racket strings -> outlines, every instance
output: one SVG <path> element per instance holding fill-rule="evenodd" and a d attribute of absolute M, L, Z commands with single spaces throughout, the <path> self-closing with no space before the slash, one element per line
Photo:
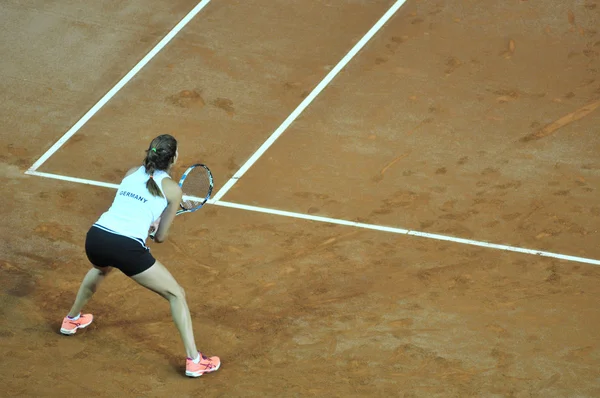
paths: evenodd
<path fill-rule="evenodd" d="M 183 185 L 184 195 L 189 196 L 194 198 L 182 200 L 181 205 L 185 210 L 191 210 L 199 206 L 205 202 L 210 192 L 212 184 L 211 183 L 211 179 L 208 172 L 204 168 L 198 167 L 190 172 L 185 179 Z"/>

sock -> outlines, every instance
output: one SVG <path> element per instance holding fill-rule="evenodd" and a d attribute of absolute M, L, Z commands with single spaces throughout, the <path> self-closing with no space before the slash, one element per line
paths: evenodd
<path fill-rule="evenodd" d="M 197 364 L 200 362 L 201 356 L 199 352 L 198 355 L 196 359 L 193 359 L 193 361 L 196 365 Z"/>
<path fill-rule="evenodd" d="M 74 320 L 78 320 L 80 318 L 80 314 L 79 314 L 75 317 L 71 317 L 67 316 L 69 319 Z"/>

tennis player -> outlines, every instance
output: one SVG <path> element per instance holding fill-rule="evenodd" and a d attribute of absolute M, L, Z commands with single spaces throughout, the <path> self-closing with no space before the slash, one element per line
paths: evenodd
<path fill-rule="evenodd" d="M 186 376 L 198 377 L 205 373 L 213 372 L 219 369 L 221 360 L 217 357 L 206 357 L 196 349 L 191 318 L 184 291 L 164 265 L 155 260 L 145 242 L 149 232 L 155 233 L 154 241 L 159 243 L 164 242 L 182 199 L 182 189 L 168 174 L 178 158 L 177 141 L 170 135 L 160 135 L 151 142 L 142 166 L 132 168 L 126 174 L 119 187 L 111 207 L 92 226 L 87 233 L 85 245 L 86 254 L 93 266 L 84 277 L 72 308 L 63 321 L 60 332 L 66 335 L 74 335 L 78 329 L 84 328 L 92 323 L 93 318 L 92 314 L 84 314 L 80 312 L 109 272 L 115 267 L 141 285 L 157 293 L 169 301 L 172 316 L 181 336 L 186 352 Z"/>

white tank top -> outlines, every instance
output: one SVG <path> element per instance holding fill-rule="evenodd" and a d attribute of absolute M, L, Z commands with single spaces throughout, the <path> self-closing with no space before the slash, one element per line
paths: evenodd
<path fill-rule="evenodd" d="M 109 210 L 102 214 L 94 225 L 107 231 L 135 239 L 145 246 L 146 240 L 150 226 L 162 214 L 168 203 L 165 197 L 153 196 L 145 186 L 150 176 L 145 172 L 145 167 L 141 166 L 138 170 L 123 179 L 119 187 L 113 202 Z M 170 177 L 165 171 L 155 171 L 153 177 L 163 195 L 162 180 Z"/>

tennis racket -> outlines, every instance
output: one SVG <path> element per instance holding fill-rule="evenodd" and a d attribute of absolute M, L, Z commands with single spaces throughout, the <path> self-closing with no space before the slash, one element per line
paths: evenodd
<path fill-rule="evenodd" d="M 191 166 L 185 171 L 180 179 L 179 184 L 184 193 L 184 197 L 176 214 L 178 215 L 199 210 L 210 198 L 214 186 L 212 173 L 206 165 L 202 164 L 196 164 Z"/>
<path fill-rule="evenodd" d="M 203 164 L 194 164 L 187 169 L 183 174 L 178 183 L 183 192 L 183 196 L 179 209 L 176 214 L 177 216 L 183 214 L 197 211 L 204 206 L 211 196 L 214 185 L 212 173 L 209 168 Z M 154 231 L 148 235 L 153 239 L 156 231 Z"/>

